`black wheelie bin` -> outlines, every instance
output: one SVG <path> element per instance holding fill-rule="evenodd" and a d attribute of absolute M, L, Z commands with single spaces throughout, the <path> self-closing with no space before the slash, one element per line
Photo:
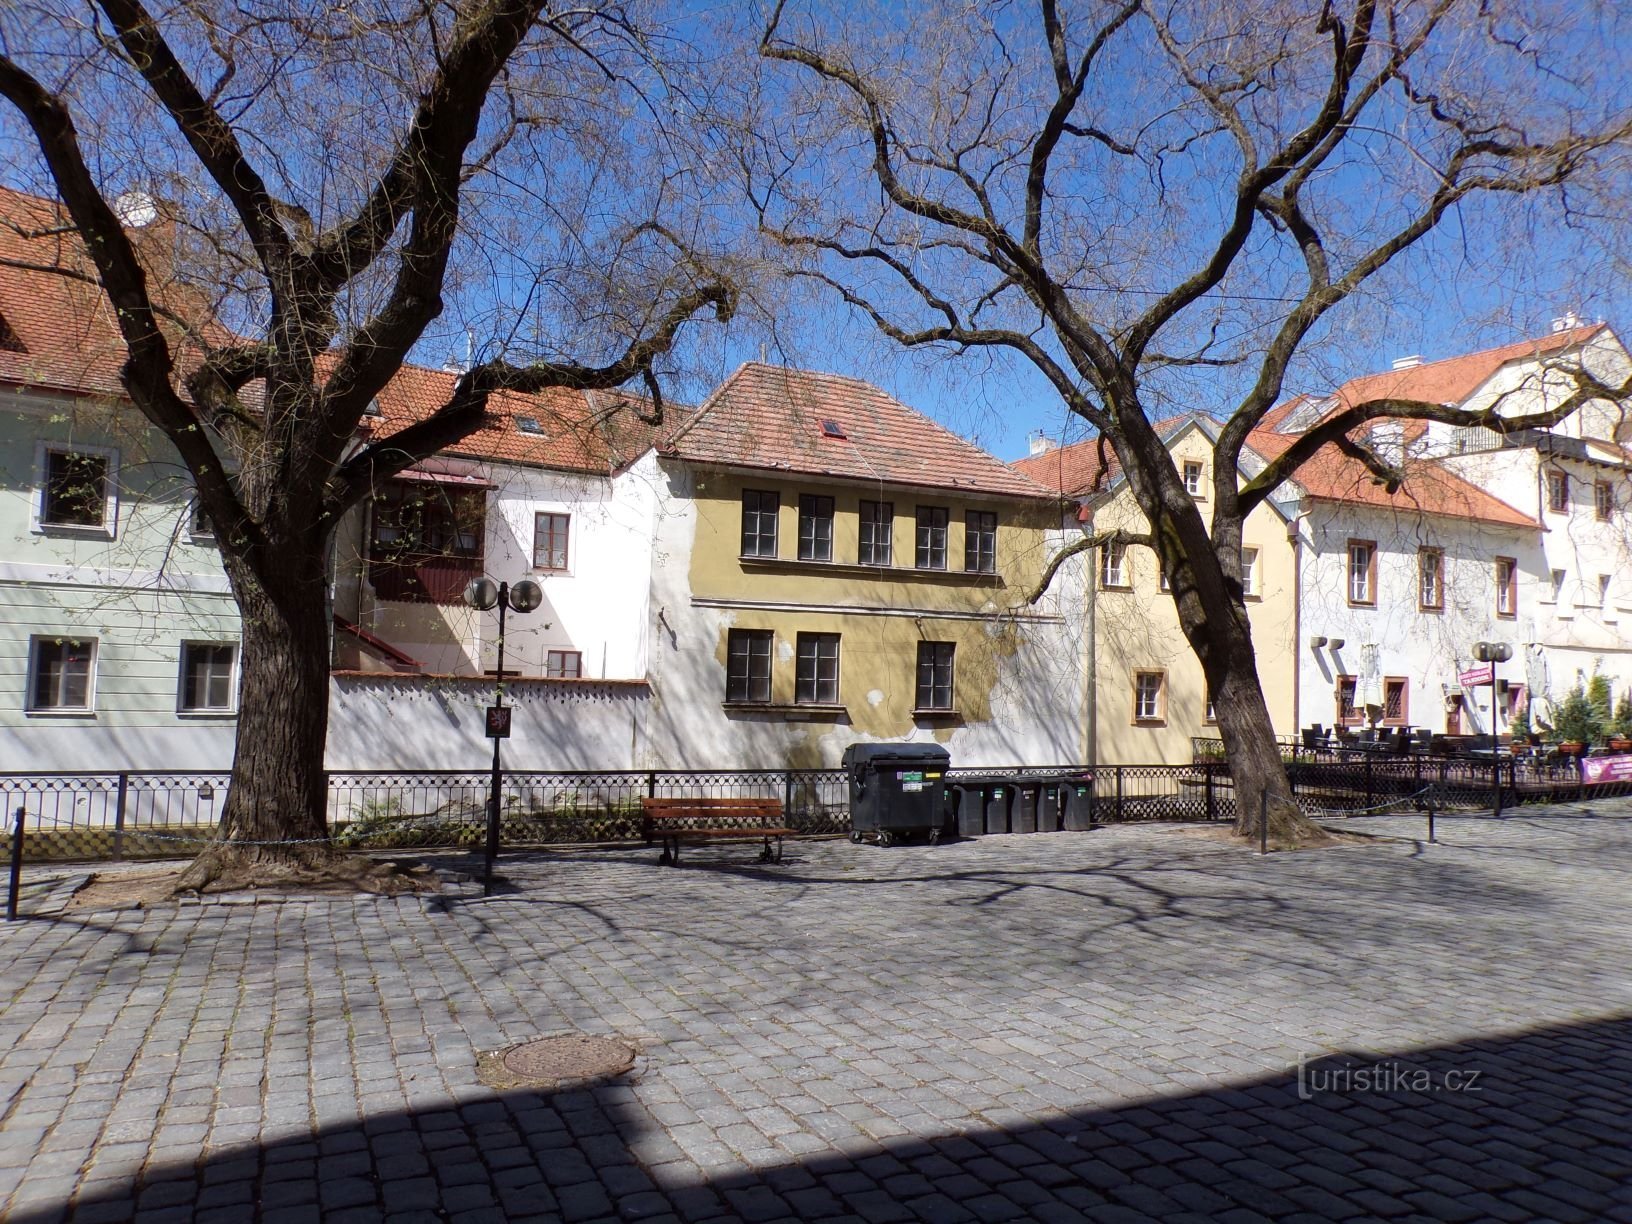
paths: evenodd
<path fill-rule="evenodd" d="M 914 743 L 860 743 L 846 748 L 842 761 L 849 783 L 852 842 L 872 841 L 879 845 L 918 839 L 939 842 L 945 828 L 945 777 L 951 755 L 939 745 Z"/>

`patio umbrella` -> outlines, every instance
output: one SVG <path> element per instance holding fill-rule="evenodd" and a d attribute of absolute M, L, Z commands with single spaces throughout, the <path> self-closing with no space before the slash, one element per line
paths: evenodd
<path fill-rule="evenodd" d="M 1526 647 L 1525 666 L 1525 682 L 1533 726 L 1538 719 L 1550 722 L 1554 719 L 1554 704 L 1550 692 L 1550 675 L 1545 650 L 1540 644 L 1532 644 Z"/>
<path fill-rule="evenodd" d="M 1382 688 L 1380 649 L 1377 643 L 1362 643 L 1360 671 L 1357 681 L 1355 702 L 1357 706 L 1382 706 L 1384 699 Z"/>

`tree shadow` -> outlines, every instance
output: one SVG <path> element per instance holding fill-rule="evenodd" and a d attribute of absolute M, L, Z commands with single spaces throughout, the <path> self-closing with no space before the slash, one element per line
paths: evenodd
<path fill-rule="evenodd" d="M 774 1137 L 686 1100 L 643 1100 L 639 1073 L 557 1090 L 498 1091 L 215 1150 L 198 1157 L 150 1163 L 138 1175 L 97 1181 L 93 1192 L 13 1204 L 13 1224 L 145 1218 L 213 1220 L 744 1219 L 980 1220 L 1031 1219 L 1330 1221 L 1363 1218 L 1607 1220 L 1632 1217 L 1632 1017 L 1615 1017 L 1394 1053 L 1324 1053 L 1274 1076 L 1191 1092 L 1153 1081 L 1148 1099 L 1060 1112 L 1050 1119 L 990 1117 L 990 1124 L 936 1134 L 897 1135 L 840 1151 L 824 1136 L 824 1113 L 800 1115 L 797 1130 Z M 699 1079 L 698 1101 L 718 1097 Z"/>

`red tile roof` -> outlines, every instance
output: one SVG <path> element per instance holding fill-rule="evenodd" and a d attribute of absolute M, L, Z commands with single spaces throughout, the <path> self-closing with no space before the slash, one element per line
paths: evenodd
<path fill-rule="evenodd" d="M 1041 484 L 1068 497 L 1086 497 L 1103 491 L 1121 474 L 1120 461 L 1108 443 L 1101 447 L 1101 439 L 1097 436 L 1067 446 L 1053 447 L 1043 453 L 1012 461 L 1011 467 Z M 1160 437 L 1176 427 L 1199 416 L 1195 412 L 1156 421 L 1152 426 Z"/>
<path fill-rule="evenodd" d="M 730 467 L 772 470 L 812 476 L 1042 500 L 1058 496 L 978 447 L 865 382 L 854 378 L 747 362 L 713 392 L 689 422 L 672 432 L 659 448 L 661 454 L 688 461 Z"/>
<path fill-rule="evenodd" d="M 125 396 L 119 374 L 126 350 L 106 298 L 97 285 L 47 270 L 16 267 L 20 263 L 96 275 L 63 207 L 55 202 L 0 187 L 0 316 L 23 351 L 0 343 L 0 383 L 81 394 Z M 500 393 L 490 403 L 490 424 L 446 452 L 486 460 L 595 473 L 620 470 L 651 447 L 659 433 L 688 418 L 690 410 L 670 407 L 661 427 L 640 422 L 635 412 L 650 409 L 646 399 L 620 392 L 585 393 L 557 390 L 531 396 Z M 379 397 L 380 416 L 363 419 L 364 436 L 380 438 L 435 411 L 450 395 L 457 374 L 406 365 Z M 161 223 L 135 233 L 155 268 L 163 264 L 159 247 L 169 239 Z M 515 428 L 517 417 L 534 417 L 543 433 L 524 433 Z M 160 286 L 171 299 L 196 301 L 177 286 Z M 229 338 L 212 324 L 216 343 Z"/>
<path fill-rule="evenodd" d="M 1586 342 L 1606 327 L 1601 322 L 1568 329 L 1498 347 L 1413 366 L 1360 376 L 1343 383 L 1334 393 L 1330 412 L 1378 398 L 1400 398 L 1455 405 L 1465 401 L 1503 366 L 1517 360 L 1545 358 Z M 1259 424 L 1259 429 L 1277 429 L 1292 411 L 1311 400 L 1310 396 L 1298 395 L 1271 410 Z M 1407 439 L 1423 430 L 1418 422 L 1414 428 L 1408 428 Z"/>
<path fill-rule="evenodd" d="M 1539 529 L 1541 523 L 1432 461 L 1407 459 L 1404 482 L 1391 495 L 1361 462 L 1342 453 L 1335 445 L 1327 445 L 1296 470 L 1291 479 L 1313 500 L 1394 510 L 1414 516 L 1420 514 Z M 1248 446 L 1266 459 L 1274 459 L 1292 445 L 1296 436 L 1259 428 L 1248 435 Z"/>

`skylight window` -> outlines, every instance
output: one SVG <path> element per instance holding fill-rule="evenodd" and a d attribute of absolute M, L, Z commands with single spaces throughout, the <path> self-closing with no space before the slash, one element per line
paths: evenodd
<path fill-rule="evenodd" d="M 836 421 L 830 418 L 821 420 L 821 429 L 823 436 L 836 439 L 847 439 L 847 434 L 841 425 Z"/>
<path fill-rule="evenodd" d="M 364 416 L 371 417 L 379 417 L 383 415 L 380 405 L 377 399 L 371 399 L 364 408 Z"/>
<path fill-rule="evenodd" d="M 515 418 L 515 426 L 519 432 L 538 435 L 544 434 L 544 430 L 538 419 L 532 416 L 519 416 Z"/>

